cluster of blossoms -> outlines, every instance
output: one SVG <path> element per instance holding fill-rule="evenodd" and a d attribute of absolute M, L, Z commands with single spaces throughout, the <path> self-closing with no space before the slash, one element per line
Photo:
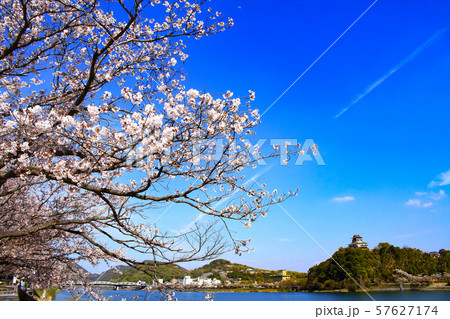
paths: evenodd
<path fill-rule="evenodd" d="M 226 220 L 240 220 L 246 228 L 261 215 L 265 215 L 269 206 L 295 194 L 290 193 L 276 197 L 263 188 L 257 189 L 244 182 L 243 170 L 257 162 L 250 156 L 256 151 L 247 146 L 236 146 L 259 122 L 258 111 L 249 105 L 255 98 L 255 92 L 239 98 L 229 91 L 220 96 L 184 87 L 181 65 L 187 57 L 183 38 L 191 36 L 197 39 L 223 30 L 233 24 L 231 19 L 223 20 L 221 14 L 205 8 L 205 2 L 139 0 L 129 4 L 123 1 L 70 0 L 56 1 L 30 1 L 6 0 L 0 3 L 0 155 L 0 196 L 4 221 L 13 216 L 19 219 L 18 224 L 7 223 L 0 230 L 2 244 L 9 240 L 20 248 L 29 245 L 27 254 L 47 256 L 43 251 L 56 245 L 59 251 L 51 251 L 48 260 L 54 260 L 53 256 L 61 256 L 60 264 L 73 265 L 72 256 L 94 263 L 100 259 L 116 259 L 133 266 L 141 263 L 119 251 L 111 250 L 98 236 L 121 245 L 124 249 L 151 255 L 155 262 L 166 263 L 214 258 L 227 250 L 223 238 L 215 233 L 212 226 L 197 225 L 187 233 L 173 236 L 160 232 L 155 226 L 136 223 L 133 217 L 146 212 L 149 208 L 169 202 L 187 205 L 206 214 Z M 49 281 L 63 280 L 63 268 L 48 267 Z M 1 253 L 4 260 L 20 259 L 18 249 L 9 248 Z M 149 5 L 163 9 L 159 18 L 147 18 L 145 10 Z M 232 238 L 233 248 L 237 253 L 248 250 L 246 242 Z M 203 141 L 219 138 L 225 141 L 218 157 L 216 148 Z M 47 189 L 58 189 L 46 201 L 33 195 Z M 30 194 L 24 209 L 18 207 L 20 194 Z M 8 260 L 10 268 L 33 269 L 32 263 L 25 267 Z M 64 212 L 78 206 L 74 216 Z M 230 200 L 226 208 L 218 208 L 224 200 Z M 182 240 L 188 242 L 187 249 L 179 248 Z M 248 195 L 235 200 L 236 192 Z M 28 244 L 38 237 L 34 246 Z M 59 204 L 51 208 L 57 199 Z"/>
<path fill-rule="evenodd" d="M 206 301 L 213 301 L 214 297 L 214 294 L 212 293 L 210 294 L 206 294 L 204 298 Z"/>
<path fill-rule="evenodd" d="M 87 238 L 95 238 L 94 230 L 90 223 L 94 221 L 102 222 L 107 220 L 104 206 L 99 200 L 88 193 L 72 189 L 53 183 L 43 183 L 33 179 L 28 181 L 28 186 L 11 180 L 2 186 L 2 193 L 9 195 L 1 198 L 0 207 L 0 271 L 5 275 L 13 275 L 26 278 L 40 288 L 45 288 L 63 281 L 83 279 L 83 273 L 76 263 L 81 260 L 89 261 L 93 265 L 98 264 L 99 260 L 109 260 L 113 257 L 104 253 L 100 249 L 77 234 L 81 233 Z M 121 256 L 120 251 L 115 251 L 116 255 Z"/>

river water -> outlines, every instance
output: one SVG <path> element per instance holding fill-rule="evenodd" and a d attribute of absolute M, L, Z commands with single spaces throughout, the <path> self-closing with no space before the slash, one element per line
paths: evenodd
<path fill-rule="evenodd" d="M 237 293 L 229 292 L 218 292 L 214 294 L 214 301 L 371 301 L 370 297 L 365 293 L 321 293 L 299 292 L 241 292 Z M 396 291 L 394 292 L 370 292 L 370 295 L 377 301 L 450 301 L 450 291 Z M 124 298 L 127 300 L 160 300 L 160 295 L 157 293 L 151 293 L 144 291 L 114 290 L 104 290 L 103 296 L 112 297 L 112 300 L 120 301 Z M 181 301 L 198 301 L 203 300 L 207 293 L 203 292 L 175 292 L 175 297 Z M 56 296 L 55 301 L 73 300 L 74 299 L 68 291 L 61 291 Z M 81 300 L 86 300 L 86 297 L 82 297 Z"/>

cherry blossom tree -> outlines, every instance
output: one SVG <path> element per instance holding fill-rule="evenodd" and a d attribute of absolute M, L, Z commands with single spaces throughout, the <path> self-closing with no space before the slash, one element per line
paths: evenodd
<path fill-rule="evenodd" d="M 41 278 L 38 282 L 65 280 L 64 272 L 78 261 L 118 260 L 134 266 L 144 263 L 127 256 L 125 252 L 130 250 L 150 256 L 154 263 L 170 263 L 214 258 L 227 250 L 226 239 L 213 225 L 195 225 L 185 233 L 171 235 L 158 229 L 155 225 L 136 222 L 136 217 L 144 216 L 152 209 L 169 204 L 185 205 L 213 217 L 228 231 L 228 220 L 239 220 L 246 228 L 261 215 L 265 215 L 270 206 L 295 194 L 291 192 L 280 195 L 245 179 L 244 171 L 256 165 L 258 151 L 244 140 L 259 123 L 258 111 L 249 105 L 256 95 L 251 91 L 245 97 L 236 97 L 229 91 L 224 94 L 214 94 L 185 87 L 182 65 L 187 56 L 185 41 L 188 37 L 198 39 L 224 30 L 233 25 L 233 21 L 208 8 L 206 1 L 174 1 L 142 0 L 127 1 L 65 0 L 52 1 L 32 0 L 5 0 L 0 2 L 0 222 L 1 267 L 23 271 Z M 232 249 L 239 253 L 248 250 L 247 241 L 229 237 Z M 110 249 L 111 243 L 118 244 L 122 249 Z M 262 158 L 279 156 L 275 152 Z"/>
<path fill-rule="evenodd" d="M 29 180 L 27 185 L 21 183 L 20 187 L 11 180 L 4 184 L 2 188 L 2 200 L 0 204 L 0 269 L 3 275 L 13 275 L 26 278 L 30 282 L 44 288 L 61 281 L 77 279 L 84 279 L 80 268 L 75 262 L 82 260 L 88 261 L 92 264 L 97 264 L 99 260 L 110 260 L 111 256 L 103 252 L 95 245 L 84 238 L 95 238 L 91 224 L 94 220 L 98 223 L 107 222 L 103 206 L 99 199 L 86 192 L 80 192 L 75 188 L 68 188 L 56 183 L 33 182 Z"/>

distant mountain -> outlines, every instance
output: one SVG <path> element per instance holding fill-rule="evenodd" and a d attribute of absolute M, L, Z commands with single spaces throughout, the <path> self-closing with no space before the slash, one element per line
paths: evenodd
<path fill-rule="evenodd" d="M 198 268 L 196 268 L 196 270 L 201 271 L 201 270 L 208 271 L 215 270 L 213 269 L 219 270 L 223 270 L 227 268 L 232 265 L 234 264 L 229 261 L 224 259 L 216 259 L 207 264 L 204 265 Z"/>
<path fill-rule="evenodd" d="M 234 264 L 227 260 L 223 259 L 212 260 L 211 262 L 193 270 L 191 270 L 191 274 L 193 277 L 197 277 L 208 273 L 214 273 L 226 271 L 230 270 Z"/>
<path fill-rule="evenodd" d="M 116 281 L 115 279 L 119 277 L 123 273 L 133 269 L 129 266 L 123 265 L 118 265 L 102 273 L 103 274 L 96 276 L 98 277 L 93 280 L 106 281 Z"/>
<path fill-rule="evenodd" d="M 138 270 L 134 268 L 127 266 L 120 266 L 114 267 L 117 269 L 111 269 L 104 272 L 101 277 L 101 280 L 107 281 L 118 282 L 131 282 L 144 281 L 151 284 L 154 279 L 155 268 L 151 261 L 148 265 L 142 265 L 138 266 Z M 156 278 L 161 278 L 165 281 L 168 281 L 174 278 L 182 278 L 187 275 L 190 275 L 190 271 L 185 269 L 179 265 L 173 264 L 168 265 L 158 265 L 156 268 Z"/>
<path fill-rule="evenodd" d="M 80 272 L 87 277 L 88 281 L 93 281 L 100 276 L 100 274 L 92 273 L 91 273 L 81 266 L 75 263 L 71 265 L 71 267 Z"/>
<path fill-rule="evenodd" d="M 185 276 L 190 276 L 194 278 L 202 276 L 207 278 L 228 279 L 240 279 L 244 281 L 255 282 L 264 282 L 264 274 L 275 275 L 277 271 L 255 268 L 245 265 L 234 263 L 224 259 L 218 259 L 193 270 L 188 270 L 176 264 L 166 265 L 160 265 L 156 267 L 156 278 L 160 278 L 167 282 L 173 279 L 181 279 Z M 117 282 L 136 282 L 140 280 L 150 283 L 155 279 L 153 275 L 155 268 L 150 264 L 143 266 L 139 266 L 139 270 L 126 266 L 120 266 L 121 273 L 111 270 L 109 270 L 102 274 L 101 280 Z M 293 271 L 287 271 L 292 278 L 305 278 L 306 274 Z"/>

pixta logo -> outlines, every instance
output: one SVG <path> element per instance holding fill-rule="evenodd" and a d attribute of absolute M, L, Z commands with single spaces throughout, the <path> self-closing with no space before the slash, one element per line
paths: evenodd
<path fill-rule="evenodd" d="M 278 138 L 276 139 L 259 139 L 256 143 L 252 143 L 249 139 L 240 139 L 239 142 L 234 141 L 227 144 L 223 139 L 213 139 L 201 140 L 195 143 L 193 150 L 195 156 L 194 165 L 200 165 L 201 160 L 212 161 L 219 161 L 223 159 L 224 154 L 227 154 L 229 159 L 237 158 L 242 155 L 241 151 L 245 150 L 251 161 L 258 165 L 263 166 L 268 165 L 267 160 L 273 157 L 278 157 L 280 165 L 284 166 L 292 162 L 296 166 L 300 166 L 309 161 L 314 162 L 320 166 L 324 166 L 325 163 L 320 153 L 317 145 L 313 139 L 305 139 L 303 144 L 298 144 L 298 139 L 288 139 Z M 268 150 L 272 149 L 273 154 L 263 148 L 268 145 L 273 146 Z M 291 150 L 296 147 L 296 151 Z"/>

